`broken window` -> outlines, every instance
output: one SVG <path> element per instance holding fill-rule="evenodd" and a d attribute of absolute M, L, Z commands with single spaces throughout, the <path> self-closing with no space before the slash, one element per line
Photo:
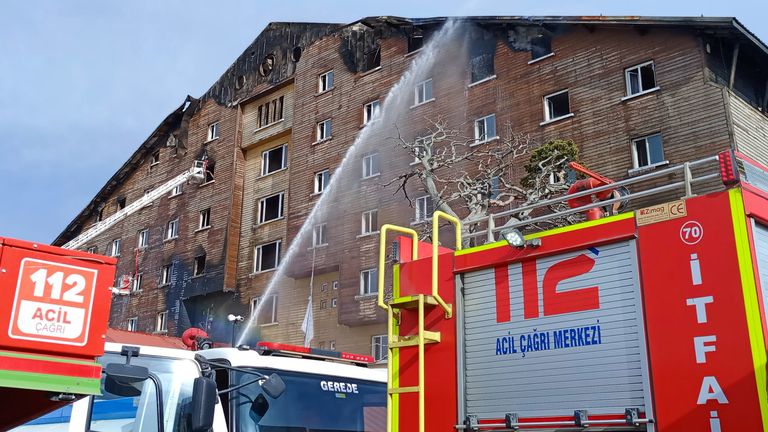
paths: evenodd
<path fill-rule="evenodd" d="M 125 196 L 120 196 L 116 198 L 117 208 L 118 212 L 119 211 L 125 208 L 127 199 L 126 198 Z"/>
<path fill-rule="evenodd" d="M 366 124 L 376 117 L 377 117 L 380 111 L 380 104 L 379 100 L 375 100 L 364 105 L 364 113 L 363 124 Z"/>
<path fill-rule="evenodd" d="M 429 220 L 431 218 L 434 211 L 434 204 L 431 196 L 425 196 L 417 198 L 416 202 L 415 217 L 415 222 L 421 222 Z"/>
<path fill-rule="evenodd" d="M 656 165 L 665 162 L 661 134 L 654 134 L 632 140 L 632 154 L 634 167 L 637 168 Z"/>
<path fill-rule="evenodd" d="M 368 155 L 363 158 L 363 178 L 373 177 L 380 174 L 379 163 L 379 157 L 378 153 L 373 153 L 375 154 Z"/>
<path fill-rule="evenodd" d="M 360 295 L 376 294 L 377 290 L 377 269 L 370 269 L 361 271 L 360 275 Z"/>
<path fill-rule="evenodd" d="M 410 53 L 416 51 L 420 49 L 424 46 L 426 37 L 425 33 L 422 29 L 418 28 L 413 28 L 408 38 L 408 52 Z"/>
<path fill-rule="evenodd" d="M 160 332 L 162 333 L 167 332 L 167 311 L 165 311 L 157 314 L 156 323 L 156 332 Z"/>
<path fill-rule="evenodd" d="M 158 150 L 154 152 L 151 157 L 151 162 L 150 166 L 152 166 L 158 164 L 160 161 L 160 151 Z"/>
<path fill-rule="evenodd" d="M 480 32 L 477 36 L 471 39 L 470 52 L 470 82 L 475 83 L 491 77 L 495 75 L 494 56 L 495 58 L 496 39 L 492 34 L 488 34 L 484 32 Z"/>
<path fill-rule="evenodd" d="M 262 157 L 262 176 L 270 174 L 283 169 L 287 167 L 287 145 L 285 144 L 280 146 L 263 152 Z"/>
<path fill-rule="evenodd" d="M 215 180 L 214 176 L 215 168 L 215 161 L 211 160 L 212 159 L 207 159 L 204 164 L 205 168 L 205 178 L 201 186 L 209 183 L 214 181 Z"/>
<path fill-rule="evenodd" d="M 268 54 L 263 60 L 259 67 L 259 72 L 261 76 L 265 77 L 269 76 L 272 72 L 274 68 L 275 62 L 275 58 L 273 54 Z"/>
<path fill-rule="evenodd" d="M 418 105 L 433 100 L 433 96 L 432 89 L 433 91 L 432 80 L 431 78 L 417 84 L 415 89 L 414 100 L 414 105 Z"/>
<path fill-rule="evenodd" d="M 95 219 L 95 222 L 101 222 L 103 219 L 103 212 L 104 208 L 103 206 L 98 208 Z"/>
<path fill-rule="evenodd" d="M 552 53 L 551 42 L 551 37 L 547 35 L 541 34 L 536 36 L 531 39 L 531 60 L 535 60 L 543 57 L 548 55 Z"/>
<path fill-rule="evenodd" d="M 332 137 L 332 119 L 327 119 L 317 123 L 316 134 L 316 142 L 324 141 Z"/>
<path fill-rule="evenodd" d="M 209 228 L 211 227 L 210 220 L 210 208 L 206 208 L 208 209 L 201 210 L 199 214 L 199 228 L 197 229 L 204 229 Z"/>
<path fill-rule="evenodd" d="M 332 89 L 334 85 L 334 74 L 332 70 L 326 72 L 319 75 L 318 82 L 318 93 L 322 93 Z"/>
<path fill-rule="evenodd" d="M 362 213 L 361 224 L 361 235 L 365 235 L 373 233 L 378 231 L 378 222 L 377 218 L 378 210 L 371 210 L 366 212 Z"/>
<path fill-rule="evenodd" d="M 381 50 L 379 45 L 375 44 L 372 48 L 364 53 L 364 63 L 361 72 L 366 72 L 374 69 L 380 66 L 381 62 Z"/>
<path fill-rule="evenodd" d="M 219 124 L 218 122 L 214 122 L 208 126 L 207 142 L 208 141 L 210 141 L 219 137 Z"/>
<path fill-rule="evenodd" d="M 495 113 L 481 118 L 474 121 L 474 126 L 475 140 L 475 144 L 481 143 L 497 138 L 496 130 L 496 126 Z"/>
<path fill-rule="evenodd" d="M 205 274 L 206 260 L 206 255 L 205 254 L 194 257 L 194 261 L 193 272 L 193 276 L 199 276 Z"/>
<path fill-rule="evenodd" d="M 314 193 L 317 194 L 321 193 L 327 188 L 329 181 L 330 174 L 329 170 L 325 170 L 315 173 L 314 180 Z"/>
<path fill-rule="evenodd" d="M 261 199 L 259 203 L 259 223 L 265 223 L 274 220 L 279 219 L 283 217 L 283 202 L 284 194 L 283 192 Z"/>
<path fill-rule="evenodd" d="M 259 106 L 257 109 L 258 120 L 257 129 L 265 127 L 281 120 L 283 120 L 284 102 L 284 96 L 280 96 Z"/>
<path fill-rule="evenodd" d="M 251 299 L 251 317 L 258 312 L 258 316 L 256 318 L 256 324 L 259 325 L 272 324 L 277 322 L 277 296 L 273 295 L 263 297 L 258 297 Z"/>
<path fill-rule="evenodd" d="M 653 60 L 627 69 L 626 68 L 625 73 L 627 96 L 639 94 L 655 89 L 656 85 L 654 65 Z"/>
<path fill-rule="evenodd" d="M 326 224 L 325 223 L 313 226 L 313 242 L 312 246 L 314 247 L 323 246 L 327 245 L 327 233 Z"/>
<path fill-rule="evenodd" d="M 97 253 L 97 246 L 92 246 L 87 249 L 87 251 L 88 253 L 95 254 Z"/>
<path fill-rule="evenodd" d="M 277 241 L 260 245 L 255 247 L 254 252 L 254 262 L 253 273 L 257 273 L 272 270 L 278 267 L 280 258 L 281 241 Z"/>
<path fill-rule="evenodd" d="M 545 121 L 552 121 L 570 114 L 569 97 L 568 89 L 560 91 L 544 97 L 544 109 Z"/>

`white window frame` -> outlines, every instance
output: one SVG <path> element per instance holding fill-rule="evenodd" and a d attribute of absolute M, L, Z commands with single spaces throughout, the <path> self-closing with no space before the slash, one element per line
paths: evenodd
<path fill-rule="evenodd" d="M 655 133 L 636 138 L 631 140 L 631 147 L 633 166 L 634 169 L 644 169 L 666 164 L 669 162 L 663 157 L 661 161 L 651 162 L 650 158 L 651 154 L 650 149 L 650 145 L 648 138 L 660 136 L 662 156 L 663 156 L 664 152 L 663 138 L 661 133 Z M 637 147 L 640 141 L 645 141 L 645 148 L 648 159 L 648 164 L 644 165 L 640 165 Z"/>
<path fill-rule="evenodd" d="M 327 169 L 322 171 L 315 173 L 314 178 L 314 183 L 313 194 L 319 194 L 326 190 L 330 181 L 330 170 Z"/>
<path fill-rule="evenodd" d="M 273 295 L 267 296 L 268 297 L 272 297 L 272 309 L 271 318 L 270 322 L 258 323 L 258 317 L 253 318 L 253 323 L 256 325 L 269 325 L 278 323 L 277 318 L 277 310 L 278 300 L 277 296 Z M 250 315 L 253 317 L 259 305 L 266 296 L 259 296 L 251 299 L 250 306 L 251 304 Z M 264 311 L 261 312 L 264 313 Z"/>
<path fill-rule="evenodd" d="M 152 167 L 160 163 L 160 150 L 158 150 L 151 154 L 151 160 L 150 167 Z"/>
<path fill-rule="evenodd" d="M 199 221 L 198 230 L 207 229 L 211 227 L 211 208 L 207 208 L 200 211 L 199 214 Z"/>
<path fill-rule="evenodd" d="M 378 270 L 375 268 L 371 269 L 367 269 L 360 272 L 360 292 L 359 290 L 361 296 L 372 295 L 376 294 L 378 291 L 378 281 L 377 274 Z M 368 292 L 366 292 L 366 282 L 368 282 Z"/>
<path fill-rule="evenodd" d="M 331 299 L 331 308 L 337 308 L 338 303 L 338 299 L 334 297 L 334 298 Z"/>
<path fill-rule="evenodd" d="M 569 89 L 564 89 L 557 92 L 546 95 L 543 98 L 544 123 L 554 122 L 555 121 L 573 116 L 570 105 L 570 98 Z M 550 111 L 550 107 L 553 107 L 552 111 L 554 111 L 553 105 L 549 101 L 549 99 L 563 93 L 568 93 L 568 113 L 557 117 L 552 117 L 553 112 Z"/>
<path fill-rule="evenodd" d="M 413 107 L 421 105 L 430 102 L 434 100 L 434 93 L 433 82 L 432 77 L 416 84 L 414 91 L 414 103 Z M 427 98 L 427 86 L 429 89 L 429 98 Z"/>
<path fill-rule="evenodd" d="M 193 277 L 197 277 L 205 275 L 207 264 L 207 253 L 202 255 L 198 255 L 193 258 Z M 202 269 L 199 269 L 199 258 L 202 258 Z"/>
<path fill-rule="evenodd" d="M 287 169 L 287 144 L 283 144 L 283 145 L 276 147 L 267 150 L 262 153 L 262 169 L 261 176 L 265 176 Z M 281 164 L 280 168 L 270 171 L 268 162 L 270 153 L 278 150 L 282 150 L 282 157 Z"/>
<path fill-rule="evenodd" d="M 168 325 L 168 310 L 157 313 L 156 320 L 156 326 L 155 331 L 158 333 L 166 333 L 168 330 L 167 323 Z"/>
<path fill-rule="evenodd" d="M 655 74 L 655 65 L 653 60 L 651 60 L 625 69 L 625 82 L 626 98 L 635 96 L 654 91 L 659 89 Z M 647 89 L 642 88 L 642 78 L 641 69 L 650 64 L 653 74 L 654 86 Z M 631 72 L 637 70 L 638 78 L 638 83 L 640 90 L 637 92 L 632 92 L 630 81 L 630 76 Z"/>
<path fill-rule="evenodd" d="M 171 281 L 171 277 L 173 268 L 173 264 L 171 263 L 172 264 L 163 265 L 161 269 L 160 284 L 161 286 L 168 285 L 169 285 Z"/>
<path fill-rule="evenodd" d="M 363 157 L 362 162 L 363 166 L 362 171 L 362 178 L 364 179 L 374 177 L 380 175 L 380 159 L 378 153 L 373 153 Z M 372 171 L 376 168 L 376 172 Z"/>
<path fill-rule="evenodd" d="M 141 287 L 143 279 L 143 274 L 144 273 L 140 272 L 134 275 L 131 286 L 131 293 L 135 293 L 143 291 Z"/>
<path fill-rule="evenodd" d="M 173 188 L 170 194 L 170 197 L 174 197 L 182 194 L 183 188 L 183 184 L 179 184 Z"/>
<path fill-rule="evenodd" d="M 388 353 L 388 344 L 387 335 L 374 335 L 371 339 L 371 345 L 372 349 L 371 354 L 374 359 L 375 363 L 383 363 L 387 361 Z"/>
<path fill-rule="evenodd" d="M 136 332 L 138 331 L 138 317 L 136 316 L 137 317 L 128 318 L 126 327 L 127 331 Z"/>
<path fill-rule="evenodd" d="M 338 280 L 334 280 L 332 283 L 332 289 L 337 290 L 339 286 L 339 282 Z"/>
<path fill-rule="evenodd" d="M 425 195 L 416 199 L 415 213 L 415 217 L 414 221 L 417 223 L 423 222 L 428 220 L 431 218 L 431 214 L 427 216 L 430 201 L 432 201 L 433 211 L 434 214 L 434 203 L 431 196 Z"/>
<path fill-rule="evenodd" d="M 114 240 L 110 243 L 109 252 L 109 256 L 114 257 L 119 257 L 120 255 L 121 243 L 121 239 L 117 238 L 119 239 L 112 239 Z"/>
<path fill-rule="evenodd" d="M 328 140 L 332 138 L 332 132 L 333 127 L 331 117 L 321 121 L 316 124 L 316 139 L 315 143 L 319 143 Z"/>
<path fill-rule="evenodd" d="M 217 121 L 212 123 L 208 125 L 207 134 L 207 140 L 205 141 L 211 141 L 216 139 L 219 138 L 219 122 Z"/>
<path fill-rule="evenodd" d="M 334 351 L 336 350 L 336 344 L 335 340 L 330 340 L 329 343 L 329 350 Z"/>
<path fill-rule="evenodd" d="M 369 235 L 378 232 L 378 209 L 374 209 L 362 213 L 361 218 L 361 236 Z M 372 216 L 376 215 L 375 216 L 375 224 Z"/>
<path fill-rule="evenodd" d="M 327 230 L 327 223 L 323 223 L 314 226 L 313 228 L 312 247 L 320 247 L 328 245 Z"/>
<path fill-rule="evenodd" d="M 143 229 L 138 232 L 137 237 L 137 248 L 145 248 L 149 246 L 149 229 Z"/>
<path fill-rule="evenodd" d="M 318 75 L 318 93 L 323 93 L 332 90 L 334 87 L 334 73 L 333 69 L 325 72 Z"/>
<path fill-rule="evenodd" d="M 254 275 L 255 274 L 273 271 L 278 268 L 281 262 L 281 249 L 282 247 L 281 240 L 277 240 L 270 242 L 261 244 L 254 247 L 254 258 L 252 271 Z M 276 249 L 275 254 L 276 259 L 275 266 L 270 268 L 264 268 L 263 257 L 263 249 L 268 246 L 272 246 L 274 245 Z"/>
<path fill-rule="evenodd" d="M 363 124 L 366 124 L 374 120 L 377 120 L 381 110 L 381 105 L 378 99 L 368 103 L 364 105 L 363 110 Z"/>
<path fill-rule="evenodd" d="M 475 140 L 474 145 L 485 143 L 493 140 L 498 138 L 497 129 L 497 125 L 496 121 L 495 114 L 490 114 L 483 117 L 476 119 L 474 123 L 474 134 Z M 488 137 L 488 119 L 493 117 L 493 135 Z M 480 127 L 481 123 L 483 130 L 486 132 L 482 134 L 480 132 Z"/>
<path fill-rule="evenodd" d="M 415 152 L 414 161 L 410 165 L 418 164 L 420 161 L 418 154 L 422 152 L 419 151 L 420 148 L 424 148 L 432 144 L 432 135 L 422 137 L 418 137 L 414 139 L 414 154 Z"/>
<path fill-rule="evenodd" d="M 280 192 L 260 199 L 258 208 L 259 212 L 258 217 L 259 224 L 269 223 L 273 221 L 282 219 L 284 216 L 284 201 L 285 199 L 284 192 Z M 265 206 L 268 199 L 275 197 L 280 195 L 278 211 L 278 216 L 273 219 L 266 220 L 266 210 Z"/>
<path fill-rule="evenodd" d="M 169 240 L 174 239 L 178 237 L 179 225 L 179 218 L 177 217 L 166 224 L 165 236 L 165 240 Z"/>

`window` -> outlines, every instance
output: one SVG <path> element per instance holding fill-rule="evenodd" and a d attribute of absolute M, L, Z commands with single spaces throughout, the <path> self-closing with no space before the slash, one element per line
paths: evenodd
<path fill-rule="evenodd" d="M 215 168 L 215 163 L 212 159 L 207 159 L 204 164 L 205 168 L 205 178 L 202 184 L 200 185 L 204 185 L 214 181 L 215 180 L 214 176 Z"/>
<path fill-rule="evenodd" d="M 315 174 L 314 179 L 314 193 L 317 194 L 321 193 L 327 188 L 329 181 L 329 177 L 330 175 L 329 170 L 324 170 Z"/>
<path fill-rule="evenodd" d="M 329 349 L 333 351 L 337 350 L 336 349 L 336 345 L 335 340 L 331 340 L 330 342 L 329 340 Z"/>
<path fill-rule="evenodd" d="M 156 329 L 155 327 L 156 332 L 167 332 L 167 311 L 165 311 L 157 314 L 156 323 Z"/>
<path fill-rule="evenodd" d="M 627 69 L 625 71 L 626 86 L 627 96 L 635 95 L 652 90 L 656 88 L 654 65 L 653 60 Z"/>
<path fill-rule="evenodd" d="M 164 265 L 161 270 L 160 285 L 167 285 L 171 283 L 171 278 L 173 266 L 172 264 L 167 264 L 169 265 Z"/>
<path fill-rule="evenodd" d="M 168 222 L 166 227 L 165 238 L 166 240 L 171 239 L 178 237 L 178 235 L 179 219 L 177 218 Z"/>
<path fill-rule="evenodd" d="M 475 144 L 481 143 L 497 138 L 496 131 L 496 121 L 495 116 L 496 115 L 492 114 L 481 118 L 474 121 L 474 126 L 475 140 Z"/>
<path fill-rule="evenodd" d="M 207 141 L 210 141 L 219 137 L 219 124 L 218 122 L 214 122 L 208 126 Z"/>
<path fill-rule="evenodd" d="M 332 119 L 327 119 L 317 123 L 316 134 L 316 142 L 318 142 L 332 138 Z"/>
<path fill-rule="evenodd" d="M 92 246 L 87 249 L 87 251 L 88 253 L 95 254 L 97 253 L 97 248 L 96 246 Z"/>
<path fill-rule="evenodd" d="M 367 270 L 361 271 L 360 284 L 360 295 L 364 295 L 373 294 L 377 293 L 377 269 L 371 269 Z"/>
<path fill-rule="evenodd" d="M 429 196 L 424 196 L 416 199 L 415 222 L 422 222 L 427 220 L 431 218 L 434 211 L 434 204 L 432 198 Z"/>
<path fill-rule="evenodd" d="M 255 247 L 254 252 L 254 262 L 253 273 L 257 273 L 272 270 L 278 267 L 280 259 L 280 255 L 281 241 L 277 241 L 260 245 Z"/>
<path fill-rule="evenodd" d="M 265 176 L 283 169 L 287 167 L 287 146 L 284 144 L 280 146 L 263 152 L 262 157 L 262 176 Z"/>
<path fill-rule="evenodd" d="M 312 246 L 315 247 L 323 246 L 327 245 L 327 235 L 326 224 L 321 224 L 313 227 L 313 242 Z"/>
<path fill-rule="evenodd" d="M 199 225 L 198 229 L 204 229 L 209 228 L 211 227 L 210 220 L 210 208 L 208 208 L 201 211 L 200 210 L 199 217 Z"/>
<path fill-rule="evenodd" d="M 138 240 L 137 242 L 138 248 L 144 248 L 148 246 L 149 242 L 149 229 L 145 229 L 138 232 Z"/>
<path fill-rule="evenodd" d="M 551 38 L 549 35 L 541 34 L 531 39 L 531 62 L 538 59 L 542 58 L 547 57 L 553 53 L 551 47 Z"/>
<path fill-rule="evenodd" d="M 322 93 L 332 89 L 334 85 L 334 75 L 333 70 L 331 70 L 319 75 L 318 82 L 318 93 Z"/>
<path fill-rule="evenodd" d="M 205 272 L 206 260 L 206 256 L 205 254 L 194 257 L 194 261 L 193 272 L 193 276 L 199 276 L 204 274 Z"/>
<path fill-rule="evenodd" d="M 327 300 L 324 299 L 320 301 L 320 309 L 327 309 Z"/>
<path fill-rule="evenodd" d="M 101 206 L 98 210 L 96 215 L 95 220 L 97 223 L 102 221 L 103 219 L 103 212 L 104 208 L 102 207 Z"/>
<path fill-rule="evenodd" d="M 277 298 L 274 294 L 269 296 L 253 298 L 251 301 L 251 317 L 258 311 L 258 315 L 256 321 L 256 325 L 260 325 L 277 323 Z"/>
<path fill-rule="evenodd" d="M 331 301 L 331 306 L 332 308 L 336 308 L 337 306 L 337 298 L 332 298 Z"/>
<path fill-rule="evenodd" d="M 414 52 L 422 48 L 424 44 L 425 39 L 425 35 L 422 29 L 418 28 L 413 28 L 412 33 L 408 37 L 408 53 Z"/>
<path fill-rule="evenodd" d="M 361 235 L 366 235 L 378 231 L 377 210 L 373 210 L 362 213 L 361 228 Z"/>
<path fill-rule="evenodd" d="M 494 58 L 496 46 L 496 38 L 489 35 L 478 35 L 479 37 L 474 38 L 470 46 L 470 83 L 476 83 L 490 78 L 495 75 Z"/>
<path fill-rule="evenodd" d="M 490 184 L 489 199 L 497 199 L 501 192 L 501 181 L 500 177 L 496 176 L 495 176 L 491 178 Z M 551 181 L 550 181 L 550 183 L 555 183 Z"/>
<path fill-rule="evenodd" d="M 257 130 L 284 119 L 283 115 L 284 101 L 284 96 L 280 96 L 257 107 L 258 120 L 257 125 Z"/>
<path fill-rule="evenodd" d="M 368 123 L 376 117 L 377 117 L 380 111 L 380 102 L 377 100 L 371 102 L 364 105 L 364 118 L 363 123 L 366 124 Z"/>
<path fill-rule="evenodd" d="M 387 360 L 388 349 L 387 335 L 378 335 L 372 337 L 372 355 L 375 362 L 383 362 Z"/>
<path fill-rule="evenodd" d="M 127 201 L 126 197 L 122 196 L 116 198 L 117 207 L 118 211 L 124 209 L 126 206 L 126 201 Z"/>
<path fill-rule="evenodd" d="M 134 277 L 133 279 L 131 288 L 131 292 L 137 292 L 141 291 L 141 286 L 143 277 L 143 273 L 137 273 Z"/>
<path fill-rule="evenodd" d="M 283 217 L 283 208 L 284 194 L 283 192 L 261 199 L 259 203 L 259 223 L 265 223 L 274 220 L 279 219 Z"/>
<path fill-rule="evenodd" d="M 127 325 L 126 327 L 128 331 L 130 331 L 134 332 L 138 330 L 138 326 L 137 325 L 138 321 L 138 317 L 132 317 L 134 318 L 129 318 L 127 321 Z"/>
<path fill-rule="evenodd" d="M 321 292 L 323 292 L 327 291 L 328 285 L 328 284 L 324 282 L 323 284 L 322 282 L 321 288 Z"/>
<path fill-rule="evenodd" d="M 332 283 L 332 288 L 335 290 L 337 290 L 339 286 L 339 284 L 338 280 L 334 280 Z"/>
<path fill-rule="evenodd" d="M 373 177 L 380 174 L 379 165 L 379 157 L 378 153 L 374 153 L 363 158 L 363 178 Z"/>
<path fill-rule="evenodd" d="M 432 87 L 432 78 L 424 81 L 417 84 L 415 90 L 415 95 L 414 105 L 418 105 L 433 100 Z"/>
<path fill-rule="evenodd" d="M 634 167 L 638 168 L 647 166 L 651 166 L 665 162 L 661 134 L 656 134 L 632 140 L 632 155 Z"/>
<path fill-rule="evenodd" d="M 108 252 L 109 256 L 115 257 L 120 256 L 121 243 L 121 239 L 114 239 L 108 248 Z"/>
<path fill-rule="evenodd" d="M 152 166 L 158 164 L 160 161 L 160 151 L 158 150 L 154 152 L 151 157 L 151 162 L 150 166 Z"/>
<path fill-rule="evenodd" d="M 419 137 L 414 140 L 414 145 L 413 149 L 414 155 L 414 161 L 412 164 L 418 163 L 422 158 L 425 158 L 428 153 L 427 150 L 431 148 L 432 142 L 432 136 L 428 136 L 424 137 Z"/>
<path fill-rule="evenodd" d="M 544 97 L 544 109 L 545 121 L 552 121 L 566 116 L 570 114 L 569 97 L 568 90 L 564 90 Z"/>
<path fill-rule="evenodd" d="M 170 197 L 174 197 L 179 195 L 182 194 L 182 190 L 183 186 L 181 183 L 173 188 L 171 192 Z"/>

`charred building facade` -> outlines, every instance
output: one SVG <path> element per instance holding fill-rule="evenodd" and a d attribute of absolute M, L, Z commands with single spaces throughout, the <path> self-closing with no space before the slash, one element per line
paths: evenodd
<path fill-rule="evenodd" d="M 203 97 L 189 99 L 170 115 L 54 242 L 62 245 L 95 222 L 205 157 L 211 168 L 209 182 L 183 188 L 132 215 L 93 242 L 94 252 L 120 256 L 118 274 L 134 274 L 132 293 L 114 298 L 111 326 L 177 335 L 190 326 L 201 327 L 221 342 L 229 342 L 233 330 L 257 338 L 300 344 L 304 341 L 303 321 L 312 295 L 315 347 L 370 353 L 380 359 L 385 353 L 385 317 L 376 307 L 377 228 L 384 223 L 420 226 L 432 208 L 428 198 L 419 188 L 408 189 L 409 201 L 385 184 L 409 168 L 415 158 L 392 143 L 393 136 L 412 141 L 425 136 L 429 119 L 441 119 L 480 146 L 499 138 L 506 127 L 542 143 L 555 138 L 575 141 L 587 166 L 618 180 L 732 148 L 768 165 L 768 47 L 732 18 L 542 17 L 482 17 L 461 19 L 450 53 L 427 49 L 431 39 L 438 36 L 447 20 L 372 17 L 350 24 L 270 24 Z M 301 229 L 346 156 L 354 159 L 345 170 L 343 191 L 330 203 L 333 210 Z M 396 116 L 377 119 L 392 122 L 377 133 L 365 132 L 380 112 L 389 109 L 397 82 L 407 83 L 405 108 Z M 412 63 L 425 56 L 435 56 L 434 66 L 415 81 L 402 80 Z M 232 312 L 252 319 L 236 328 L 225 317 Z M 275 272 L 293 243 L 297 246 L 283 273 Z M 346 154 L 357 139 L 368 142 L 360 152 Z M 276 290 L 266 289 L 277 275 Z M 522 167 L 511 176 L 523 176 Z"/>

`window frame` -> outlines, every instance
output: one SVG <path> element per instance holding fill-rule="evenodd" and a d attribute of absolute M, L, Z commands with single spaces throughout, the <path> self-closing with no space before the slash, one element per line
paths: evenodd
<path fill-rule="evenodd" d="M 131 283 L 131 287 L 130 292 L 133 293 L 138 293 L 142 291 L 142 287 L 141 287 L 143 280 L 143 272 L 139 272 L 134 275 L 134 276 Z"/>
<path fill-rule="evenodd" d="M 150 167 L 152 167 L 159 164 L 160 162 L 160 150 L 155 150 L 157 151 L 153 152 L 151 156 Z"/>
<path fill-rule="evenodd" d="M 378 98 L 365 104 L 363 108 L 363 126 L 373 121 L 378 120 L 378 116 L 381 111 L 381 104 Z"/>
<path fill-rule="evenodd" d="M 631 139 L 631 151 L 633 167 L 633 170 L 639 170 L 651 168 L 661 165 L 668 164 L 668 160 L 664 156 L 664 152 L 663 137 L 661 132 L 645 135 L 637 138 Z M 650 144 L 648 138 L 654 137 L 659 136 L 662 157 L 661 161 L 651 162 Z M 639 141 L 645 141 L 645 148 L 646 156 L 648 160 L 648 164 L 644 165 L 639 165 L 639 157 L 637 147 Z"/>
<path fill-rule="evenodd" d="M 180 195 L 183 193 L 183 184 L 178 184 L 172 189 L 170 194 L 169 197 L 170 198 Z"/>
<path fill-rule="evenodd" d="M 126 327 L 127 331 L 136 332 L 138 331 L 138 315 L 127 319 Z"/>
<path fill-rule="evenodd" d="M 655 73 L 655 63 L 653 59 L 645 62 L 629 67 L 624 70 L 625 84 L 625 99 L 637 96 L 654 91 L 659 89 L 659 88 Z M 642 76 L 642 67 L 650 65 L 653 76 L 653 86 L 647 89 L 643 89 Z M 634 93 L 631 91 L 630 72 L 637 69 L 638 73 L 638 83 L 640 90 Z"/>
<path fill-rule="evenodd" d="M 331 69 L 318 75 L 318 94 L 326 93 L 334 88 L 334 71 L 335 70 Z"/>
<path fill-rule="evenodd" d="M 333 130 L 332 118 L 328 118 L 316 123 L 316 139 L 315 143 L 320 143 L 331 139 Z"/>
<path fill-rule="evenodd" d="M 113 239 L 109 246 L 109 255 L 107 256 L 114 257 L 119 257 L 121 252 L 121 240 L 122 239 L 118 238 L 117 239 Z"/>
<path fill-rule="evenodd" d="M 378 221 L 378 209 L 375 209 L 363 212 L 361 216 L 361 231 L 360 235 L 364 236 L 372 234 L 379 232 Z M 372 219 L 375 219 L 375 230 L 374 228 L 374 224 Z M 369 228 L 366 231 L 366 225 Z M 375 214 L 374 218 L 370 217 Z"/>
<path fill-rule="evenodd" d="M 415 216 L 414 221 L 416 223 L 422 223 L 428 221 L 432 216 L 431 214 L 427 215 L 429 208 L 430 201 L 432 204 L 432 214 L 435 210 L 434 205 L 434 201 L 430 195 L 426 195 L 416 198 Z M 423 207 L 424 207 L 423 211 L 420 209 L 421 205 L 419 204 L 423 201 L 424 203 Z M 421 213 L 424 213 L 423 217 L 419 218 Z"/>
<path fill-rule="evenodd" d="M 179 232 L 179 224 L 180 220 L 178 216 L 177 218 L 169 221 L 166 225 L 164 240 L 172 240 L 178 238 Z"/>
<path fill-rule="evenodd" d="M 272 294 L 272 295 L 253 297 L 250 302 L 251 309 L 250 310 L 250 315 L 252 318 L 259 306 L 259 304 L 263 302 L 265 298 L 270 297 L 272 298 L 272 306 L 271 321 L 269 322 L 259 323 L 259 317 L 255 316 L 254 325 L 261 326 L 267 325 L 278 324 L 277 315 L 277 311 L 278 299 L 276 295 Z"/>
<path fill-rule="evenodd" d="M 362 159 L 362 179 L 366 179 L 379 176 L 381 172 L 379 153 L 370 153 L 372 154 L 365 155 Z M 373 172 L 374 168 L 376 169 L 376 172 Z"/>
<path fill-rule="evenodd" d="M 258 222 L 260 225 L 278 220 L 283 219 L 285 215 L 285 191 L 281 192 L 264 197 L 259 200 L 258 209 Z M 276 196 L 280 196 L 278 211 L 278 216 L 272 219 L 265 220 L 266 210 L 265 206 L 268 199 L 276 197 Z"/>
<path fill-rule="evenodd" d="M 161 267 L 159 286 L 170 285 L 173 268 L 173 263 L 167 264 Z"/>
<path fill-rule="evenodd" d="M 383 363 L 388 361 L 388 344 L 387 335 L 386 334 L 382 335 L 375 335 L 371 337 L 371 354 L 374 359 L 374 363 Z M 376 356 L 378 350 L 380 356 Z"/>
<path fill-rule="evenodd" d="M 254 246 L 254 254 L 252 270 L 252 274 L 258 274 L 276 270 L 279 266 L 281 262 L 282 242 L 281 239 L 270 242 L 261 244 Z M 274 267 L 265 269 L 263 263 L 264 254 L 263 253 L 264 248 L 273 245 L 276 247 L 275 254 L 275 263 Z"/>
<path fill-rule="evenodd" d="M 156 322 L 155 333 L 168 333 L 168 311 L 167 311 L 158 312 L 156 316 Z"/>
<path fill-rule="evenodd" d="M 198 231 L 211 228 L 211 207 L 204 209 L 199 212 L 199 218 Z"/>
<path fill-rule="evenodd" d="M 544 122 L 541 123 L 544 124 L 571 117 L 575 114 L 571 111 L 570 102 L 570 96 L 569 89 L 567 88 L 544 96 L 543 100 Z M 568 113 L 557 117 L 551 117 L 551 114 L 554 114 L 554 105 L 552 105 L 552 109 L 553 113 L 550 113 L 549 106 L 550 108 L 549 99 L 552 97 L 559 95 L 563 93 L 568 93 Z"/>
<path fill-rule="evenodd" d="M 493 113 L 479 118 L 474 121 L 474 132 L 475 142 L 471 145 L 477 145 L 491 141 L 498 138 L 496 116 L 495 118 L 495 113 Z M 486 119 L 493 118 L 493 136 L 488 136 L 488 123 Z M 482 121 L 485 139 L 481 139 L 479 132 L 479 126 Z"/>
<path fill-rule="evenodd" d="M 322 223 L 313 226 L 312 237 L 312 248 L 327 246 L 328 242 L 327 223 Z M 319 234 L 319 239 L 317 238 Z"/>
<path fill-rule="evenodd" d="M 150 229 L 146 228 L 145 229 L 139 230 L 137 236 L 137 249 L 141 249 L 145 248 L 149 246 L 149 230 Z"/>
<path fill-rule="evenodd" d="M 360 270 L 360 288 L 359 290 L 360 296 L 364 296 L 375 295 L 378 293 L 378 289 L 377 285 L 378 281 L 378 269 L 375 268 Z M 365 292 L 366 279 L 368 283 L 369 292 Z"/>
<path fill-rule="evenodd" d="M 262 152 L 262 168 L 261 175 L 262 177 L 270 175 L 274 173 L 282 171 L 286 169 L 288 165 L 287 152 L 287 144 L 282 144 L 282 145 L 266 150 Z M 280 168 L 268 171 L 269 163 L 269 154 L 274 151 L 278 150 L 282 150 L 282 155 L 280 164 Z"/>
<path fill-rule="evenodd" d="M 204 276 L 206 271 L 207 263 L 207 254 L 201 254 L 203 255 L 198 255 L 193 258 L 193 273 L 192 277 L 197 277 Z M 201 261 L 203 266 L 200 266 Z M 202 258 L 203 261 L 199 260 Z"/>
<path fill-rule="evenodd" d="M 207 131 L 207 138 L 206 142 L 209 142 L 219 138 L 219 121 L 217 121 L 212 123 L 211 122 L 208 126 Z"/>
<path fill-rule="evenodd" d="M 313 194 L 320 194 L 324 192 L 327 188 L 330 181 L 330 169 L 326 169 L 315 173 L 314 176 Z"/>
<path fill-rule="evenodd" d="M 414 94 L 414 103 L 412 107 L 414 107 L 425 104 L 434 100 L 434 91 L 433 78 L 429 78 L 420 82 L 415 85 Z M 426 84 L 429 84 L 429 98 L 427 98 Z M 420 93 L 422 93 L 423 100 L 420 100 Z"/>

